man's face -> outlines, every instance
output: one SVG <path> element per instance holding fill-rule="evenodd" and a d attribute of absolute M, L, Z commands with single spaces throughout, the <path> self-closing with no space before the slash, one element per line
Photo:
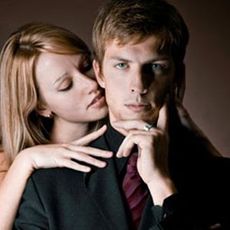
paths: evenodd
<path fill-rule="evenodd" d="M 98 63 L 94 63 L 95 70 L 98 81 L 101 87 L 105 88 L 106 99 L 109 109 L 109 114 L 111 122 L 119 120 L 146 120 L 144 121 L 155 123 L 158 116 L 158 113 L 160 108 L 164 102 L 166 95 L 172 90 L 175 70 L 171 55 L 161 54 L 157 53 L 158 47 L 158 42 L 156 36 L 150 36 L 145 40 L 135 44 L 130 43 L 125 45 L 120 45 L 114 40 L 107 44 L 105 50 L 104 58 L 100 70 Z"/>

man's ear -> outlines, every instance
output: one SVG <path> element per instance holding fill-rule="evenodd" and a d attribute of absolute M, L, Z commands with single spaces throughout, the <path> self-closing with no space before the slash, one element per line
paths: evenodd
<path fill-rule="evenodd" d="M 104 79 L 101 68 L 100 64 L 94 59 L 93 62 L 93 66 L 95 74 L 97 81 L 101 88 L 105 88 L 105 84 Z"/>
<path fill-rule="evenodd" d="M 45 105 L 41 102 L 38 102 L 38 104 L 36 108 L 36 112 L 41 116 L 48 118 L 52 118 L 53 116 L 53 115 L 52 111 L 48 108 L 49 107 Z"/>

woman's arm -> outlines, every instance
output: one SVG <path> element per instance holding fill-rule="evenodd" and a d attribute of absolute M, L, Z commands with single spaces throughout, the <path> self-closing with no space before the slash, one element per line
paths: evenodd
<path fill-rule="evenodd" d="M 44 168 L 67 167 L 79 171 L 88 172 L 91 167 L 80 164 L 82 162 L 99 167 L 104 167 L 106 164 L 102 161 L 93 157 L 96 157 L 108 158 L 112 156 L 111 152 L 106 151 L 84 146 L 104 133 L 107 127 L 102 127 L 101 129 L 86 136 L 70 144 L 56 145 L 58 144 L 42 145 L 36 146 L 25 149 L 19 153 L 13 162 L 0 185 L 0 229 L 8 230 L 12 229 L 12 227 L 23 192 L 28 179 L 34 170 L 40 168 Z M 70 159 L 76 159 L 79 163 L 73 161 Z"/>
<path fill-rule="evenodd" d="M 8 161 L 7 161 L 4 153 L 2 149 L 0 152 L 0 185 L 2 181 L 5 176 L 5 175 L 9 168 L 9 164 Z"/>
<path fill-rule="evenodd" d="M 9 169 L 0 185 L 0 229 L 4 229 L 8 230 L 12 229 L 12 225 L 17 211 L 18 206 L 28 178 L 31 174 L 33 170 L 27 159 L 25 158 L 23 154 L 19 154 L 14 161 Z"/>

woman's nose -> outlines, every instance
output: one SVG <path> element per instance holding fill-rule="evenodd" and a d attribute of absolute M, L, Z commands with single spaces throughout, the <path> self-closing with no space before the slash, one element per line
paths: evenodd
<path fill-rule="evenodd" d="M 86 89 L 87 90 L 89 94 L 98 90 L 98 84 L 94 75 L 93 73 L 92 75 L 88 76 L 86 74 L 84 78 Z"/>

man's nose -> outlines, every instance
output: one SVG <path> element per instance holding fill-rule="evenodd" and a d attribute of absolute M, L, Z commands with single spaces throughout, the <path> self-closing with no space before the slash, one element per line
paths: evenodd
<path fill-rule="evenodd" d="M 146 84 L 144 80 L 145 80 L 142 73 L 141 72 L 137 72 L 139 73 L 133 74 L 133 76 L 130 80 L 130 91 L 133 93 L 142 94 L 146 94 L 148 90 L 148 86 Z"/>

